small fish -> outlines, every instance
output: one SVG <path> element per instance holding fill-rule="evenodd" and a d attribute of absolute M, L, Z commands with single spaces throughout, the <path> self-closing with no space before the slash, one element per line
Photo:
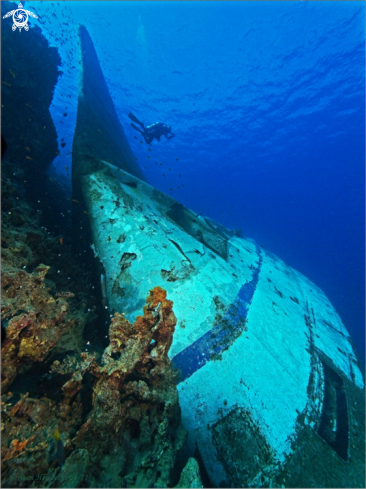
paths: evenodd
<path fill-rule="evenodd" d="M 60 240 L 59 240 L 61 245 L 63 245 L 63 239 L 61 236 Z"/>
<path fill-rule="evenodd" d="M 148 150 L 149 151 L 151 152 L 152 151 L 149 147 Z"/>
<path fill-rule="evenodd" d="M 141 144 L 143 144 L 141 140 L 140 143 Z"/>
<path fill-rule="evenodd" d="M 88 214 L 90 214 L 88 212 L 84 210 L 83 213 Z"/>
<path fill-rule="evenodd" d="M 30 148 L 28 146 L 24 148 L 27 149 L 25 150 L 30 151 Z"/>
<path fill-rule="evenodd" d="M 177 157 L 176 160 L 177 161 L 179 161 Z"/>
<path fill-rule="evenodd" d="M 3 84 L 7 86 L 11 87 L 11 84 L 5 81 L 2 81 Z"/>
<path fill-rule="evenodd" d="M 111 240 L 111 237 L 109 235 L 108 237 L 108 242 L 112 241 Z"/>
<path fill-rule="evenodd" d="M 79 201 L 75 199 L 72 199 L 72 201 L 78 203 Z"/>
<path fill-rule="evenodd" d="M 150 156 L 148 156 L 148 159 L 150 159 Z"/>
<path fill-rule="evenodd" d="M 15 73 L 10 69 L 9 70 L 11 74 L 14 78 L 16 77 Z"/>
<path fill-rule="evenodd" d="M 65 453 L 63 443 L 60 437 L 60 434 L 58 429 L 56 429 L 53 436 L 56 443 L 55 442 L 56 448 L 56 457 L 57 461 L 60 466 L 64 465 L 65 461 Z"/>
<path fill-rule="evenodd" d="M 68 173 L 69 171 L 68 166 L 65 167 L 65 168 Z"/>
<path fill-rule="evenodd" d="M 56 292 L 56 297 L 63 297 L 65 298 L 74 297 L 74 293 L 70 292 L 58 292 L 57 294 Z"/>
<path fill-rule="evenodd" d="M 134 136 L 135 139 L 137 139 L 137 136 Z"/>
<path fill-rule="evenodd" d="M 28 156 L 26 156 L 26 159 L 32 160 L 34 159 Z"/>
<path fill-rule="evenodd" d="M 100 206 L 101 209 L 105 208 L 103 207 L 105 206 Z"/>
<path fill-rule="evenodd" d="M 181 177 L 181 174 L 179 174 L 179 177 Z"/>

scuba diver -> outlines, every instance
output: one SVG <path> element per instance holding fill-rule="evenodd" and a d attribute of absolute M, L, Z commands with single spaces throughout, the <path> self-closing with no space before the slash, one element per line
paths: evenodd
<path fill-rule="evenodd" d="M 150 145 L 153 139 L 157 139 L 158 142 L 160 142 L 160 137 L 164 135 L 168 140 L 176 136 L 171 131 L 171 126 L 167 126 L 166 124 L 160 122 L 156 122 L 146 127 L 145 127 L 143 122 L 139 121 L 132 113 L 129 113 L 129 118 L 141 126 L 143 130 L 140 130 L 135 124 L 131 123 L 131 126 L 136 130 L 141 133 L 144 138 L 146 143 Z"/>

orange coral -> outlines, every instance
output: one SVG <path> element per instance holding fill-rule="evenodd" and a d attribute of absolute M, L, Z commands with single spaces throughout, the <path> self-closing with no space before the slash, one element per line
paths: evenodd
<path fill-rule="evenodd" d="M 2 459 L 2 463 L 15 457 L 21 452 L 24 450 L 27 444 L 27 441 L 20 442 L 18 439 L 14 439 L 13 441 L 12 439 L 11 445 Z"/>
<path fill-rule="evenodd" d="M 156 287 L 155 287 L 149 291 L 150 293 L 148 297 L 146 298 L 146 302 L 149 308 L 156 308 L 160 301 L 162 303 L 165 301 L 167 293 L 164 289 L 159 286 Z"/>
<path fill-rule="evenodd" d="M 118 377 L 123 378 L 130 372 L 136 369 L 146 375 L 154 363 L 165 364 L 167 357 L 167 353 L 171 345 L 176 322 L 176 318 L 172 310 L 173 302 L 166 299 L 167 293 L 163 288 L 157 286 L 150 290 L 146 300 L 146 304 L 143 308 L 143 316 L 137 316 L 133 325 L 121 314 L 116 313 L 110 328 L 110 345 L 106 349 L 103 356 L 103 362 L 106 366 L 101 370 L 111 375 L 114 371 Z M 112 354 L 119 354 L 123 352 L 119 359 L 113 360 Z M 152 339 L 157 343 L 150 347 Z M 153 362 L 151 354 L 154 358 Z"/>
<path fill-rule="evenodd" d="M 23 441 L 22 442 L 17 439 L 14 439 L 11 444 L 12 445 L 14 446 L 17 452 L 20 452 L 24 450 L 27 444 L 27 440 Z"/>
<path fill-rule="evenodd" d="M 20 368 L 27 369 L 36 361 L 42 362 L 52 348 L 56 346 L 63 334 L 74 325 L 74 321 L 65 318 L 69 309 L 69 305 L 61 299 L 57 303 L 42 284 L 50 267 L 40 264 L 32 273 L 28 273 L 23 270 L 17 270 L 8 266 L 2 276 L 1 286 L 2 304 L 6 312 L 2 311 L 4 319 L 9 319 L 6 330 L 6 338 L 1 347 L 2 365 L 1 388 L 5 389 L 13 382 Z M 18 310 L 25 311 L 21 314 L 14 315 Z"/>

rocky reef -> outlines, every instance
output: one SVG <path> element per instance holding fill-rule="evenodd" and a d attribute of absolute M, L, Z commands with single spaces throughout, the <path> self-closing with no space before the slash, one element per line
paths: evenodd
<path fill-rule="evenodd" d="M 1 102 L 2 106 L 1 121 L 1 133 L 6 143 L 6 161 L 2 163 L 2 172 L 7 165 L 13 182 L 18 192 L 26 195 L 28 201 L 37 205 L 37 209 L 42 210 L 41 224 L 50 230 L 58 227 L 58 231 L 64 230 L 66 222 L 55 222 L 55 214 L 66 213 L 69 207 L 64 198 L 64 191 L 53 178 L 46 174 L 47 169 L 59 152 L 56 129 L 49 110 L 53 98 L 55 86 L 59 78 L 63 73 L 61 69 L 62 63 L 57 47 L 51 47 L 38 26 L 34 26 L 23 36 L 24 32 L 12 31 L 12 17 L 2 19 L 6 13 L 18 8 L 18 2 L 1 2 L 2 31 L 1 36 Z M 21 214 L 14 209 L 15 216 Z"/>
<path fill-rule="evenodd" d="M 19 168 L 20 164 L 26 176 L 35 179 L 43 173 L 58 152 L 57 133 L 49 110 L 57 81 L 62 72 L 59 68 L 61 61 L 57 48 L 51 47 L 38 26 L 33 27 L 23 36 L 24 32 L 12 31 L 11 27 L 13 23 L 12 16 L 2 20 L 2 44 L 1 48 L 2 86 L 2 133 L 8 145 L 7 158 Z M 3 17 L 7 12 L 18 8 L 17 3 L 11 2 L 1 2 L 1 16 Z M 43 185 L 41 180 L 38 187 Z"/>
<path fill-rule="evenodd" d="M 171 487 L 176 476 L 174 469 L 178 452 L 183 448 L 186 438 L 186 430 L 181 426 L 179 401 L 176 386 L 176 374 L 167 355 L 176 323 L 171 301 L 166 300 L 166 292 L 159 287 L 150 290 L 142 316 L 138 316 L 134 324 L 130 324 L 123 315 L 116 313 L 110 324 L 110 345 L 105 349 L 100 364 L 96 355 L 86 352 L 67 355 L 62 362 L 55 360 L 50 367 L 48 377 L 51 382 L 56 378 L 65 380 L 55 400 L 46 395 L 36 398 L 25 394 L 14 404 L 12 391 L 3 395 L 2 408 L 2 482 L 5 487 Z M 6 366 L 4 384 L 7 388 L 19 369 L 19 359 L 28 354 L 27 362 L 40 361 L 57 343 L 52 322 L 37 328 L 37 321 L 28 315 L 17 318 L 11 326 L 11 335 L 4 343 L 3 354 Z M 65 321 L 67 310 L 63 302 L 59 305 L 51 302 L 54 312 L 60 310 L 59 328 L 61 332 L 71 325 Z M 57 456 L 57 444 L 53 434 L 58 430 L 67 461 L 62 466 Z M 29 279 L 30 283 L 46 273 L 46 268 L 40 266 Z M 53 338 L 48 347 L 42 347 L 45 330 Z M 16 366 L 11 369 L 11 360 Z"/>
<path fill-rule="evenodd" d="M 4 320 L 9 319 L 6 329 L 6 338 L 2 346 L 2 388 L 6 389 L 14 380 L 19 370 L 26 370 L 35 362 L 44 360 L 51 349 L 55 347 L 63 333 L 74 326 L 76 320 L 64 320 L 69 307 L 65 300 L 53 298 L 48 292 L 43 284 L 46 274 L 50 267 L 40 264 L 33 273 L 29 274 L 23 270 L 9 269 L 5 266 L 2 275 L 2 311 Z"/>

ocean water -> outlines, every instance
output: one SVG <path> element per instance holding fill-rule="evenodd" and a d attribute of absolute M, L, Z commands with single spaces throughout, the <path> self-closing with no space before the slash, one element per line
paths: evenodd
<path fill-rule="evenodd" d="M 27 6 L 40 17 L 29 21 L 31 25 L 39 25 L 52 46 L 58 47 L 62 60 L 62 75 L 56 88 L 51 110 L 60 142 L 66 143 L 52 165 L 60 175 L 67 176 L 66 167 L 71 167 L 71 147 L 76 118 L 78 71 L 77 25 L 85 25 L 93 41 L 122 125 L 149 183 L 197 212 L 210 217 L 231 228 L 241 228 L 244 236 L 250 237 L 316 283 L 329 297 L 353 337 L 361 362 L 365 363 L 365 256 L 364 187 L 365 169 L 365 5 L 361 2 L 27 2 Z M 147 146 L 139 142 L 127 116 L 130 110 L 146 124 L 161 120 L 172 126 L 176 138 L 152 142 L 153 158 L 148 160 Z"/>

